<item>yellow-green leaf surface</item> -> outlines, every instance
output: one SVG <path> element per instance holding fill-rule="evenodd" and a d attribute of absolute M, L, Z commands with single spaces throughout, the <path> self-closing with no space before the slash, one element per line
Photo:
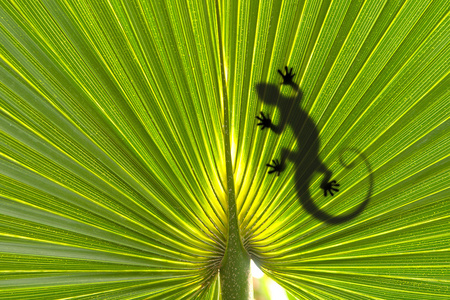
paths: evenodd
<path fill-rule="evenodd" d="M 220 298 L 218 271 L 228 242 L 228 196 L 235 197 L 241 237 L 247 251 L 260 268 L 299 299 L 446 299 L 449 293 L 450 222 L 449 157 L 450 73 L 450 5 L 448 1 L 363 1 L 287 0 L 283 1 L 117 0 L 4 0 L 0 2 L 0 299 L 214 299 Z M 314 172 L 315 154 L 341 186 L 335 196 L 324 196 L 321 184 L 324 172 Z M 274 125 L 288 121 L 280 132 L 258 127 L 256 117 L 262 111 L 271 117 Z M 296 159 L 287 159 L 281 175 L 269 174 L 267 164 L 287 153 Z M 277 70 L 287 65 L 293 68 L 295 86 L 283 85 Z M 345 216 L 356 212 L 351 218 L 334 223 L 319 216 Z M 234 177 L 234 187 L 226 180 Z"/>

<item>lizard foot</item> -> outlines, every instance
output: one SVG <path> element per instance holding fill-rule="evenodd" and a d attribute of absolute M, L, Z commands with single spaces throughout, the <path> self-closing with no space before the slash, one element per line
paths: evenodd
<path fill-rule="evenodd" d="M 282 164 L 276 159 L 274 159 L 273 161 L 272 159 L 273 165 L 269 164 L 266 164 L 267 167 L 272 168 L 273 168 L 272 170 L 268 171 L 268 174 L 273 174 L 271 173 L 277 172 L 277 175 L 278 177 L 283 168 Z"/>
<path fill-rule="evenodd" d="M 268 128 L 272 127 L 271 126 L 271 121 L 269 117 L 269 115 L 265 116 L 263 112 L 260 112 L 261 116 L 261 117 L 256 116 L 257 119 L 261 121 L 261 122 L 258 123 L 257 126 L 262 126 L 261 129 L 262 130 L 267 127 Z"/>
<path fill-rule="evenodd" d="M 282 74 L 284 73 L 280 70 L 278 70 L 278 73 L 282 76 L 283 80 L 283 83 L 281 84 L 288 84 L 288 85 L 293 83 L 292 80 L 292 78 L 296 75 L 292 73 L 293 68 L 291 67 L 290 71 L 286 65 L 285 67 L 286 74 Z"/>
<path fill-rule="evenodd" d="M 339 187 L 340 185 L 336 183 L 336 180 L 333 180 L 333 181 L 322 183 L 321 187 L 324 191 L 324 196 L 327 196 L 327 192 L 329 192 L 332 197 L 333 195 L 333 191 L 337 192 L 340 190 L 335 187 Z"/>

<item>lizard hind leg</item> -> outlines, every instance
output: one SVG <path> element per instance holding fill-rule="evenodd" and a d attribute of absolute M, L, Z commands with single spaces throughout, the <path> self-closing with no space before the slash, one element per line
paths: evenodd
<path fill-rule="evenodd" d="M 333 196 L 334 196 L 333 192 L 338 192 L 339 190 L 337 187 L 341 186 L 335 181 L 337 180 L 331 180 L 332 174 L 332 172 L 321 162 L 320 162 L 316 165 L 318 165 L 317 171 L 324 174 L 325 176 L 321 183 L 320 187 L 324 190 L 324 196 L 327 196 L 328 191 L 332 197 Z"/>

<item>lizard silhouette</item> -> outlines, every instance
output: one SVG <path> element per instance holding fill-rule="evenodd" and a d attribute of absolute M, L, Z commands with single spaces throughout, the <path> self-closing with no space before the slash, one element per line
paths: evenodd
<path fill-rule="evenodd" d="M 300 102 L 302 97 L 302 93 L 297 84 L 292 81 L 295 74 L 285 66 L 285 74 L 280 70 L 277 72 L 282 76 L 283 80 L 282 84 L 290 86 L 297 91 L 297 95 L 293 97 L 286 97 L 281 94 L 277 85 L 273 84 L 260 83 L 255 86 L 259 97 L 264 103 L 277 107 L 280 113 L 280 121 L 278 125 L 273 124 L 269 115 L 262 112 L 256 117 L 260 122 L 256 125 L 261 126 L 261 130 L 267 128 L 280 135 L 286 125 L 290 127 L 293 131 L 294 135 L 297 139 L 298 151 L 290 151 L 284 147 L 281 152 L 281 160 L 273 159 L 271 164 L 265 165 L 270 168 L 268 174 L 277 173 L 278 176 L 285 168 L 285 160 L 292 161 L 297 165 L 296 172 L 296 188 L 302 205 L 305 210 L 316 218 L 331 224 L 337 224 L 345 222 L 354 218 L 362 212 L 366 207 L 371 196 L 373 181 L 372 173 L 370 165 L 364 155 L 358 150 L 354 148 L 348 148 L 347 151 L 355 152 L 364 162 L 368 170 L 369 186 L 368 191 L 362 203 L 355 209 L 352 212 L 338 215 L 332 215 L 321 209 L 315 204 L 311 198 L 309 191 L 309 183 L 312 177 L 315 172 L 323 173 L 324 177 L 320 185 L 324 192 L 324 197 L 329 192 L 332 197 L 334 192 L 338 192 L 339 185 L 335 180 L 331 180 L 332 173 L 320 159 L 318 154 L 320 146 L 319 136 L 319 132 L 314 122 L 304 110 L 300 106 Z M 345 168 L 351 168 L 354 164 L 346 165 L 341 159 L 340 162 Z"/>

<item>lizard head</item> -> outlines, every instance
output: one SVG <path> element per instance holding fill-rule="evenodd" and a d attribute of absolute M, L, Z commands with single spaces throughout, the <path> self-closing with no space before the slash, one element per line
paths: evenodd
<path fill-rule="evenodd" d="M 272 105 L 276 105 L 279 97 L 280 95 L 279 89 L 277 85 L 264 83 L 258 83 L 256 86 L 256 90 L 259 97 L 264 103 Z"/>

